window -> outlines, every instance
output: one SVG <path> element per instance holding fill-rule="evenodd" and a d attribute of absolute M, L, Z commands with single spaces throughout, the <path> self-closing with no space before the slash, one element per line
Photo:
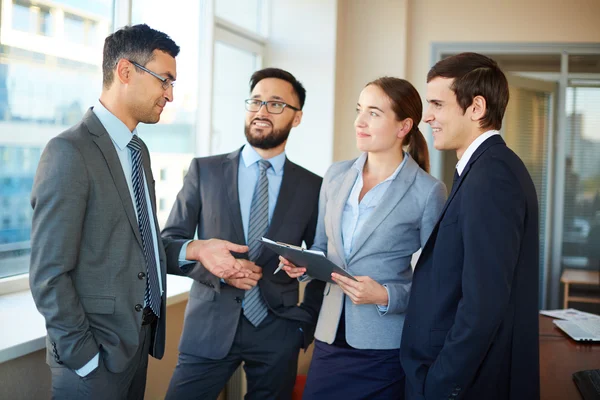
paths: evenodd
<path fill-rule="evenodd" d="M 101 80 L 101 64 L 102 42 L 89 50 L 97 56 L 90 59 L 62 35 L 53 35 L 54 26 L 63 26 L 68 14 L 82 20 L 90 15 L 87 2 L 54 2 L 52 6 L 44 6 L 24 0 L 0 0 L 3 13 L 1 23 L 11 28 L 3 30 L 0 46 L 0 204 L 6 205 L 0 214 L 0 278 L 26 272 L 29 266 L 31 219 L 32 212 L 29 200 L 33 180 L 41 152 L 49 139 L 57 135 L 81 119 L 88 106 L 92 106 L 98 97 Z M 96 33 L 105 38 L 112 29 L 112 1 L 101 1 L 94 14 L 98 27 L 104 27 Z M 45 53 L 45 48 L 61 48 L 62 55 Z M 68 3 L 69 14 L 64 13 L 62 3 Z M 43 45 L 50 42 L 51 46 Z"/>
<path fill-rule="evenodd" d="M 233 151 L 243 145 L 246 140 L 244 134 L 244 121 L 245 115 L 244 100 L 249 97 L 248 81 L 253 72 L 258 68 L 260 61 L 259 57 L 255 54 L 246 50 L 234 47 L 222 42 L 216 41 L 214 48 L 213 103 L 211 146 L 211 154 L 219 154 Z"/>
<path fill-rule="evenodd" d="M 567 126 L 564 201 L 563 235 L 562 246 L 562 262 L 563 268 L 589 269 L 596 271 L 600 270 L 600 157 L 600 116 L 598 112 L 600 108 L 600 84 L 594 86 L 594 81 L 579 79 L 570 81 L 570 85 L 567 89 Z"/>
<path fill-rule="evenodd" d="M 264 19 L 263 15 L 266 9 L 265 1 L 261 0 L 219 0 L 215 2 L 215 15 L 223 19 L 239 28 L 240 27 L 249 31 L 265 36 Z"/>
<path fill-rule="evenodd" d="M 93 105 L 100 93 L 102 50 L 105 37 L 113 31 L 113 25 L 145 23 L 168 34 L 179 44 L 182 50 L 177 59 L 178 73 L 173 102 L 166 107 L 158 124 L 140 125 L 137 129 L 151 151 L 153 172 L 156 180 L 157 218 L 163 226 L 181 187 L 192 157 L 232 151 L 244 143 L 244 100 L 248 95 L 248 81 L 251 74 L 261 67 L 266 40 L 266 13 L 268 0 L 221 0 L 213 2 L 195 2 L 176 0 L 169 2 L 169 18 L 165 18 L 164 2 L 157 0 L 96 0 L 92 1 L 68 0 L 41 2 L 30 0 L 0 0 L 2 35 L 0 39 L 0 206 L 0 278 L 28 272 L 32 212 L 29 200 L 34 177 L 41 153 L 48 140 L 78 122 L 89 106 Z"/>
<path fill-rule="evenodd" d="M 200 29 L 189 29 L 198 26 L 201 2 L 192 2 L 185 0 L 174 0 L 169 2 L 168 12 L 170 17 L 165 19 L 164 2 L 160 0 L 132 0 L 132 24 L 146 23 L 153 28 L 167 33 L 182 49 L 177 58 L 177 83 L 174 89 L 174 101 L 165 107 L 159 123 L 152 125 L 139 125 L 138 131 L 150 150 L 154 175 L 160 177 L 156 184 L 156 197 L 164 200 L 165 204 L 174 204 L 176 196 L 183 184 L 183 179 L 174 174 L 166 174 L 167 169 L 181 170 L 188 167 L 191 159 L 194 155 L 198 101 L 198 72 L 201 68 L 199 59 L 200 37 Z M 164 226 L 170 211 L 170 207 L 161 207 L 157 212 L 157 218 L 160 226 Z M 165 174 L 163 179 L 163 169 Z"/>
<path fill-rule="evenodd" d="M 66 39 L 71 42 L 82 45 L 86 44 L 86 38 L 85 40 L 86 32 L 84 19 L 75 15 L 69 14 L 65 14 L 64 19 L 64 34 Z"/>

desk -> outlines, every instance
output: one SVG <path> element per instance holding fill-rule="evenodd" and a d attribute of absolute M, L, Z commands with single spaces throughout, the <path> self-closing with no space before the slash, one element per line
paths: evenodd
<path fill-rule="evenodd" d="M 539 320 L 540 327 L 539 332 L 540 360 L 541 400 L 560 399 L 576 400 L 582 398 L 572 378 L 573 373 L 581 370 L 594 369 L 600 368 L 600 343 L 594 344 L 581 344 L 571 339 L 552 323 L 553 318 L 540 315 Z"/>
<path fill-rule="evenodd" d="M 598 288 L 600 285 L 600 271 L 595 271 L 571 269 L 564 269 L 561 277 L 561 281 L 564 285 L 564 300 L 563 307 L 564 309 L 568 308 L 568 303 L 571 301 L 593 303 L 600 303 L 600 293 L 596 295 L 580 296 L 573 296 L 570 289 L 572 289 L 571 285 L 589 286 L 591 288 Z"/>

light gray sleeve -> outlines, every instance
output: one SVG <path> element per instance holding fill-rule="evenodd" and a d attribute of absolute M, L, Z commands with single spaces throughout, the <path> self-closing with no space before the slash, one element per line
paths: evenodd
<path fill-rule="evenodd" d="M 33 298 L 40 313 L 44 316 L 49 339 L 54 344 L 62 362 L 71 369 L 79 369 L 92 359 L 99 350 L 78 295 L 74 287 L 70 274 L 77 266 L 89 189 L 89 184 L 85 162 L 83 157 L 73 143 L 65 139 L 57 137 L 50 141 L 42 154 L 35 177 L 31 197 L 33 213 L 31 239 L 30 286 Z"/>
<path fill-rule="evenodd" d="M 434 227 L 444 206 L 447 194 L 445 186 L 442 182 L 438 181 L 432 187 L 427 196 L 421 219 L 420 236 L 421 248 L 424 246 Z M 381 315 L 402 313 L 406 311 L 410 295 L 410 291 L 412 286 L 412 281 L 408 280 L 406 282 L 390 283 L 386 283 L 389 298 L 387 311 Z"/>
<path fill-rule="evenodd" d="M 330 177 L 331 167 L 325 175 L 320 191 L 317 222 L 314 240 L 313 244 L 310 248 L 310 250 L 321 251 L 327 256 L 327 242 L 328 240 L 326 235 L 324 222 L 327 199 L 327 188 Z M 297 278 L 301 282 L 308 282 L 312 280 L 311 276 L 305 274 Z"/>
<path fill-rule="evenodd" d="M 421 249 L 424 247 L 435 226 L 444 207 L 447 197 L 447 191 L 443 182 L 438 181 L 429 192 L 421 221 L 420 232 Z"/>

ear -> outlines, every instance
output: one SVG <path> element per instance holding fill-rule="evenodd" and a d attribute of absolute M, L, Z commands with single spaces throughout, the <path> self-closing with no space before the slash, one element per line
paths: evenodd
<path fill-rule="evenodd" d="M 117 79 L 123 84 L 128 84 L 131 80 L 132 76 L 135 71 L 135 67 L 128 61 L 124 59 L 120 59 L 117 64 L 115 70 L 115 74 Z"/>
<path fill-rule="evenodd" d="M 296 115 L 295 115 L 293 120 L 292 127 L 297 127 L 300 123 L 302 119 L 303 113 L 302 111 L 296 111 Z"/>
<path fill-rule="evenodd" d="M 407 118 L 402 121 L 399 121 L 398 124 L 397 134 L 396 135 L 398 139 L 403 139 L 411 130 L 413 126 L 413 121 L 411 118 Z"/>
<path fill-rule="evenodd" d="M 471 105 L 468 109 L 472 115 L 470 117 L 472 121 L 479 121 L 484 118 L 486 114 L 487 104 L 486 100 L 483 96 L 477 95 L 479 96 L 475 96 Z"/>

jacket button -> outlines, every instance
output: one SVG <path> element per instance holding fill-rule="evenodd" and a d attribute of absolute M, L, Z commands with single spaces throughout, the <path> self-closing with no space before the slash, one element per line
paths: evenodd
<path fill-rule="evenodd" d="M 136 304 L 135 307 L 135 311 L 138 312 L 142 311 L 143 308 L 141 304 Z"/>
<path fill-rule="evenodd" d="M 138 272 L 138 277 L 141 281 L 142 280 L 145 278 L 146 274 L 144 272 L 140 272 L 139 274 Z"/>
<path fill-rule="evenodd" d="M 241 303 L 242 302 L 242 298 L 238 296 L 239 297 L 235 297 L 235 301 L 238 303 Z"/>

